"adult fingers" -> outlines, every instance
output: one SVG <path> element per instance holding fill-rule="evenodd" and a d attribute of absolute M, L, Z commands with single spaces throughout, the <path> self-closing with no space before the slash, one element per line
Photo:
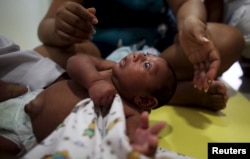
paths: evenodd
<path fill-rule="evenodd" d="M 76 15 L 77 15 L 83 20 L 89 21 L 89 22 L 94 18 L 96 18 L 95 14 L 92 13 L 96 13 L 95 12 L 93 8 L 90 9 L 90 11 L 82 6 L 83 5 L 76 3 L 72 2 L 70 3 L 66 6 L 66 9 L 75 14 Z M 93 12 L 90 12 L 91 11 Z"/>
<path fill-rule="evenodd" d="M 209 58 L 209 69 L 207 73 L 207 78 L 210 80 L 212 80 L 216 78 L 218 70 L 220 66 L 220 58 L 218 54 L 220 54 L 215 50 L 213 50 Z"/>
<path fill-rule="evenodd" d="M 68 10 L 63 10 L 65 11 L 58 11 L 57 14 L 56 23 L 57 27 L 60 27 L 60 23 L 61 25 L 65 23 L 69 25 L 73 29 L 77 29 L 77 27 L 79 31 L 78 32 L 80 31 L 81 34 L 81 32 L 90 33 L 95 33 L 94 29 L 92 25 L 89 21 L 81 19 L 78 15 L 73 13 Z M 79 36 L 81 36 L 80 34 Z"/>
<path fill-rule="evenodd" d="M 95 15 L 92 19 L 91 17 L 91 23 L 93 24 L 97 24 L 98 22 L 98 20 L 96 16 Z M 94 8 L 88 8 L 87 10 L 94 15 L 96 14 L 96 9 Z"/>

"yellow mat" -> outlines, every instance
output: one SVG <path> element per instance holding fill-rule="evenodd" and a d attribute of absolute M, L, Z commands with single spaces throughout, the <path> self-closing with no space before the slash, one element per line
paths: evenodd
<path fill-rule="evenodd" d="M 207 159 L 207 146 L 209 142 L 250 142 L 250 102 L 240 93 L 236 92 L 233 96 L 230 97 L 226 109 L 216 113 L 202 109 L 197 109 L 188 107 L 166 106 L 160 108 L 151 112 L 150 118 L 151 124 L 161 120 L 167 121 L 168 125 L 160 134 L 160 146 L 195 158 L 202 159 Z"/>

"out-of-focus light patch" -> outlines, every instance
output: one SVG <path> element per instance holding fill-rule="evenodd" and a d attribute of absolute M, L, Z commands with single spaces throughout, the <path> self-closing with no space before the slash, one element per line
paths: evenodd
<path fill-rule="evenodd" d="M 220 79 L 221 79 L 227 83 L 229 85 L 235 90 L 239 90 L 240 87 L 242 83 L 241 77 L 243 74 L 243 73 L 240 66 L 238 62 L 235 63 L 224 73 L 223 74 Z"/>

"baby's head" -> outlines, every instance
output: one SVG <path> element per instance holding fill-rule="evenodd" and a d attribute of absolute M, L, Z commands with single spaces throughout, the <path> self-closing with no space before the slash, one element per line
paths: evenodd
<path fill-rule="evenodd" d="M 139 52 L 134 53 L 130 54 L 122 59 L 113 69 L 113 75 L 112 79 L 117 89 L 119 94 L 128 101 L 135 105 L 137 105 L 140 109 L 145 110 L 149 110 L 165 104 L 170 100 L 173 95 L 175 91 L 177 82 L 175 74 L 173 70 L 167 62 L 167 61 L 162 58 L 161 57 L 149 54 L 143 54 Z"/>

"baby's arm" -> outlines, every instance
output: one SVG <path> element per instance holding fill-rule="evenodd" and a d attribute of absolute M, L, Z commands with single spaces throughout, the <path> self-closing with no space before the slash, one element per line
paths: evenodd
<path fill-rule="evenodd" d="M 90 96 L 96 106 L 108 106 L 111 104 L 116 93 L 116 91 L 113 85 L 105 80 L 104 77 L 98 72 L 101 71 L 108 70 L 112 68 L 115 64 L 114 62 L 91 56 L 82 54 L 79 54 L 72 57 L 68 60 L 67 66 L 67 70 L 72 79 L 82 86 L 82 87 L 87 89 Z"/>

